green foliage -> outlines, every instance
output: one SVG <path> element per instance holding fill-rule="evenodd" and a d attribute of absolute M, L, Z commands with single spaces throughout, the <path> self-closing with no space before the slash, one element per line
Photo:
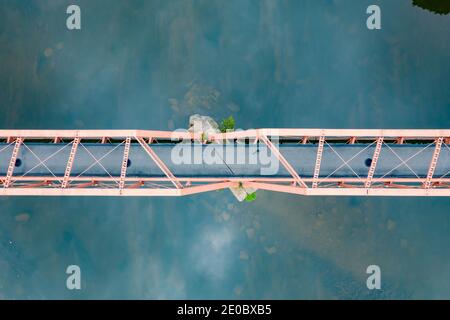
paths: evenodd
<path fill-rule="evenodd" d="M 450 13 L 450 0 L 413 0 L 413 6 L 417 6 L 435 13 L 438 14 L 442 14 L 444 15 Z"/>
<path fill-rule="evenodd" d="M 222 120 L 222 121 L 220 124 L 219 128 L 222 133 L 224 133 L 228 131 L 233 131 L 235 128 L 235 121 L 233 117 L 231 116 L 230 116 L 227 118 Z"/>
<path fill-rule="evenodd" d="M 247 194 L 246 198 L 245 199 L 246 202 L 251 202 L 255 201 L 257 196 L 256 193 L 257 192 L 252 192 L 254 193 Z"/>

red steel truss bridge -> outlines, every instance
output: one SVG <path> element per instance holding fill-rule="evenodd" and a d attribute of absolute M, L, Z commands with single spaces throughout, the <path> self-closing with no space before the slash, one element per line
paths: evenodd
<path fill-rule="evenodd" d="M 134 130 L 0 130 L 0 196 L 181 196 L 228 188 L 250 188 L 303 195 L 386 196 L 450 196 L 450 130 L 326 129 L 256 129 L 206 135 L 202 133 Z M 235 156 L 225 158 L 224 153 L 220 156 L 221 161 L 213 163 L 198 162 L 182 163 L 174 159 L 174 149 L 180 146 L 198 148 L 202 153 L 208 148 L 215 148 L 217 153 L 221 148 L 234 147 L 242 153 L 271 156 L 252 163 L 245 161 L 236 161 Z M 263 167 L 271 165 L 277 169 L 273 172 L 264 173 Z"/>

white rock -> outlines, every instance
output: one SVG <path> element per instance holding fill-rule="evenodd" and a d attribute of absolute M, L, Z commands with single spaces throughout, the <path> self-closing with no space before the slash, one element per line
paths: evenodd
<path fill-rule="evenodd" d="M 230 188 L 231 191 L 236 198 L 241 202 L 245 199 L 247 195 L 253 193 L 257 191 L 257 189 L 251 188 L 238 187 L 237 187 Z"/>
<path fill-rule="evenodd" d="M 207 135 L 213 134 L 216 133 L 220 133 L 219 126 L 215 120 L 208 116 L 202 116 L 198 114 L 195 114 L 189 117 L 189 127 L 188 131 L 198 133 L 196 132 L 201 132 Z"/>

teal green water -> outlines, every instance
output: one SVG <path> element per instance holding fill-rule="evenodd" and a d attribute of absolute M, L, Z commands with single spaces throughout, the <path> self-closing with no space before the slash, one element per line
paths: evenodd
<path fill-rule="evenodd" d="M 78 129 L 111 128 L 173 129 L 186 127 L 189 114 L 200 113 L 219 119 L 232 114 L 240 128 L 273 127 L 405 128 L 449 128 L 450 116 L 450 15 L 437 15 L 411 5 L 411 0 L 386 1 L 347 0 L 337 1 L 265 1 L 221 0 L 122 1 L 78 0 L 82 13 L 82 31 L 68 31 L 65 26 L 67 1 L 0 0 L 0 128 Z M 310 198 L 259 191 L 255 203 L 237 203 L 228 190 L 182 198 L 0 198 L 0 298 L 74 299 L 83 298 L 248 298 L 325 299 L 450 298 L 450 200 L 445 198 Z M 74 263 L 82 269 L 82 291 L 67 291 L 65 268 Z M 370 32 L 366 27 L 366 6 L 376 3 L 382 10 L 382 30 Z M 382 271 L 382 290 L 372 292 L 365 287 L 367 265 L 378 264 Z"/>

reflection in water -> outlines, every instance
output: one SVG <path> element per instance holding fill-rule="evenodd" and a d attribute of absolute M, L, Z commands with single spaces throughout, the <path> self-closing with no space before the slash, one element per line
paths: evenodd
<path fill-rule="evenodd" d="M 229 265 L 232 260 L 231 253 L 233 238 L 231 231 L 225 228 L 218 229 L 209 227 L 209 229 L 202 232 L 194 242 L 193 247 L 191 250 L 192 256 L 192 265 L 201 273 L 211 281 L 218 280 L 222 280 L 228 271 Z"/>

